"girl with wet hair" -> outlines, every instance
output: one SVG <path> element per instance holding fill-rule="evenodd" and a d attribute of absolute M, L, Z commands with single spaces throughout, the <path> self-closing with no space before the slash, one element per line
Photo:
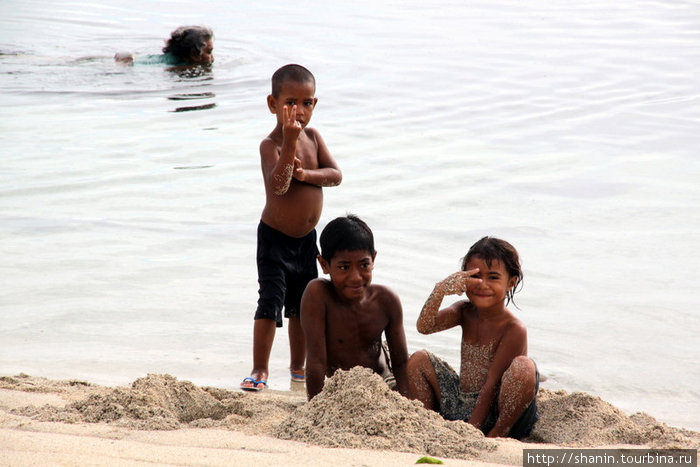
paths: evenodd
<path fill-rule="evenodd" d="M 208 65 L 214 62 L 213 51 L 213 41 L 214 35 L 212 30 L 205 26 L 182 26 L 174 30 L 162 50 L 163 55 L 148 55 L 136 58 L 132 53 L 122 52 L 115 54 L 115 61 L 126 65 L 161 64 L 173 66 Z"/>
<path fill-rule="evenodd" d="M 165 46 L 162 50 L 164 54 L 170 54 L 176 57 L 183 62 L 197 64 L 209 64 L 213 62 L 213 33 L 210 28 L 203 26 L 181 26 L 172 32 L 170 37 L 167 41 Z"/>

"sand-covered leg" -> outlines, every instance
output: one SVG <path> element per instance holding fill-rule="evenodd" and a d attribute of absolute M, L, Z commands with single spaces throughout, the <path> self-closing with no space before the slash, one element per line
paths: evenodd
<path fill-rule="evenodd" d="M 535 391 L 536 383 L 536 368 L 534 362 L 526 356 L 517 356 L 503 375 L 498 400 L 498 411 L 499 415 L 496 423 L 486 436 L 493 437 L 506 437 L 515 423 L 536 395 Z"/>
<path fill-rule="evenodd" d="M 420 350 L 411 355 L 407 363 L 407 369 L 410 398 L 418 400 L 422 403 L 426 409 L 433 410 L 439 409 L 440 391 L 436 373 L 429 356 L 426 351 Z"/>

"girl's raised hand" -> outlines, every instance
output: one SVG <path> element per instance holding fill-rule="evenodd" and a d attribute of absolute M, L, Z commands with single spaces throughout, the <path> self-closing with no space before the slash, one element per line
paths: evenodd
<path fill-rule="evenodd" d="M 465 293 L 469 284 L 481 283 L 482 279 L 471 277 L 479 271 L 479 268 L 466 271 L 459 271 L 452 274 L 438 284 L 438 286 L 445 295 L 461 295 Z"/>

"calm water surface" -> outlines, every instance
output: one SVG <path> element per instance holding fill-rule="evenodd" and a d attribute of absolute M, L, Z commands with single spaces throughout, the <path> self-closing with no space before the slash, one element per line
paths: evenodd
<path fill-rule="evenodd" d="M 428 347 L 458 366 L 459 331 L 422 336 L 415 331 L 415 319 L 434 283 L 456 270 L 467 248 L 485 234 L 509 239 L 522 254 L 526 283 L 515 299 L 529 331 L 530 353 L 549 380 L 543 387 L 593 393 L 629 412 L 645 411 L 670 424 L 700 429 L 698 276 L 700 148 L 700 4 L 679 0 L 572 3 L 568 1 L 354 2 L 351 7 L 311 1 L 289 7 L 286 2 L 155 2 L 3 0 L 0 11 L 0 374 L 24 373 L 55 378 L 81 378 L 104 384 L 125 384 L 147 373 L 169 373 L 196 383 L 235 388 L 251 367 L 252 317 L 256 302 L 255 233 L 264 199 L 257 144 L 275 125 L 265 103 L 271 73 L 284 63 L 299 62 L 315 71 L 319 101 L 312 124 L 320 130 L 345 174 L 342 186 L 327 189 L 321 228 L 332 218 L 352 211 L 364 218 L 375 231 L 378 253 L 374 281 L 394 288 L 402 298 L 409 351 Z M 157 53 L 172 29 L 182 24 L 207 24 L 216 31 L 213 69 L 180 75 L 157 66 L 121 67 L 112 62 L 114 52 Z M 286 327 L 274 341 L 271 387 L 288 390 Z"/>

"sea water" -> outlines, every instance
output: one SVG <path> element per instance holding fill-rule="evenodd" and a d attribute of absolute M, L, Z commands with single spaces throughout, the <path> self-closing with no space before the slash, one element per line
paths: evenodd
<path fill-rule="evenodd" d="M 700 429 L 698 282 L 700 148 L 700 4 L 686 1 L 419 1 L 185 2 L 3 0 L 0 7 L 0 374 L 24 373 L 54 378 L 79 378 L 102 384 L 125 384 L 148 373 L 167 373 L 201 384 L 235 389 L 252 365 L 252 318 L 257 297 L 256 230 L 264 199 L 257 144 L 276 124 L 266 105 L 270 74 L 284 63 L 302 63 L 316 74 L 318 103 L 311 123 L 323 136 L 345 175 L 341 187 L 327 188 L 319 231 L 331 219 L 352 211 L 374 229 L 378 253 L 373 281 L 392 287 L 402 299 L 409 352 L 428 347 L 458 368 L 459 329 L 422 337 L 415 329 L 415 320 L 434 283 L 455 271 L 469 246 L 485 234 L 508 239 L 521 252 L 525 281 L 512 309 L 528 326 L 529 352 L 548 379 L 542 387 L 590 392 L 629 412 L 644 411 L 672 425 Z M 170 31 L 182 24 L 207 24 L 215 30 L 215 62 L 212 69 L 180 74 L 158 66 L 118 66 L 111 60 L 114 52 L 158 53 Z M 271 360 L 270 387 L 290 389 L 285 327 L 277 332 Z"/>

